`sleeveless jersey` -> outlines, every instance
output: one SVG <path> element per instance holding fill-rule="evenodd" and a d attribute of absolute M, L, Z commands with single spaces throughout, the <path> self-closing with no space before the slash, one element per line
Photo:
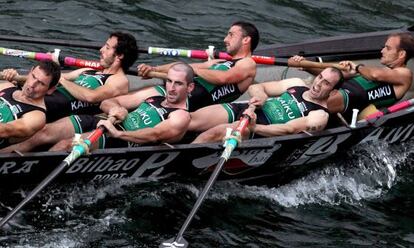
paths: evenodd
<path fill-rule="evenodd" d="M 113 75 L 111 74 L 97 74 L 98 71 L 94 70 L 87 70 L 89 71 L 84 71 L 80 76 L 75 79 L 74 83 L 83 87 L 85 87 L 91 89 L 95 89 L 105 84 L 105 83 L 109 76 Z M 58 86 L 56 90 L 60 92 L 70 100 L 77 100 L 62 86 Z"/>
<path fill-rule="evenodd" d="M 94 104 L 87 102 L 78 100 L 71 95 L 63 86 L 58 86 L 55 92 L 50 95 L 45 96 L 45 101 L 47 109 L 47 122 L 52 122 L 63 117 L 68 116 L 72 114 L 96 114 L 100 112 L 99 103 Z M 93 70 L 89 70 L 84 72 L 73 82 L 79 85 L 91 89 L 95 89 L 105 84 L 106 80 L 113 74 L 97 74 L 97 71 Z"/>
<path fill-rule="evenodd" d="M 285 93 L 278 97 L 272 97 L 267 100 L 260 111 L 262 111 L 267 120 L 260 121 L 266 123 L 258 123 L 261 124 L 282 124 L 294 119 L 306 116 L 308 115 L 310 111 L 322 109 L 328 112 L 326 108 L 322 106 L 306 100 L 302 96 L 305 91 L 309 90 L 309 88 L 300 86 L 301 87 L 292 87 L 288 89 Z M 258 115 L 258 122 L 259 120 L 259 113 Z"/>
<path fill-rule="evenodd" d="M 160 104 L 164 101 L 165 97 L 161 96 L 155 96 L 147 99 L 141 104 L 133 111 L 128 114 L 124 121 L 116 126 L 120 129 L 127 131 L 132 131 L 141 129 L 154 127 L 158 124 L 167 119 L 170 113 L 179 109 L 180 108 L 172 108 L 164 107 Z M 109 148 L 132 147 L 141 146 L 135 143 L 119 139 L 112 138 L 105 135 L 103 135 L 103 139 L 99 139 L 99 148 Z"/>
<path fill-rule="evenodd" d="M 45 109 L 37 106 L 15 100 L 12 95 L 16 91 L 20 89 L 16 87 L 10 87 L 12 88 L 7 88 L 1 91 L 0 92 L 0 122 L 3 123 L 11 122 L 20 118 L 25 114 L 29 112 L 37 110 L 45 113 Z M 10 145 L 7 139 L 0 139 L 0 149 Z"/>
<path fill-rule="evenodd" d="M 168 118 L 169 114 L 179 108 L 168 108 L 161 105 L 162 101 L 164 101 L 165 97 L 159 96 L 155 96 L 147 99 L 141 104 L 133 111 L 129 113 L 121 125 L 125 131 L 132 131 L 144 128 L 154 127 L 161 122 Z"/>
<path fill-rule="evenodd" d="M 208 82 L 204 79 L 200 77 L 195 77 L 194 79 L 195 85 L 194 89 L 191 93 L 188 99 L 189 111 L 192 112 L 203 107 L 214 104 L 221 103 L 231 102 L 239 98 L 242 94 L 238 88 L 237 84 L 232 84 L 216 85 Z M 216 70 L 227 71 L 236 64 L 238 60 L 234 60 L 232 61 L 226 61 L 215 64 L 208 68 L 211 70 Z M 159 86 L 154 87 L 161 95 L 165 96 L 166 94 L 165 87 Z"/>
<path fill-rule="evenodd" d="M 345 82 L 339 91 L 344 99 L 344 104 L 345 108 L 344 110 L 345 116 L 352 115 L 352 109 L 356 108 L 361 110 L 370 104 L 372 104 L 379 108 L 391 105 L 398 101 L 395 94 L 394 89 L 392 85 L 385 82 L 381 82 L 373 81 L 367 79 L 361 76 L 356 76 Z"/>

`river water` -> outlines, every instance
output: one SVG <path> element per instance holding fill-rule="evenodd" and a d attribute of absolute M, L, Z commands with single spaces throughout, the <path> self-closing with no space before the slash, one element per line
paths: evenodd
<path fill-rule="evenodd" d="M 375 144 L 350 150 L 348 158 L 313 171 L 309 175 L 277 188 L 261 186 L 250 186 L 221 182 L 217 183 L 185 235 L 192 247 L 414 247 L 414 192 L 413 141 L 399 145 Z M 213 45 L 223 50 L 222 40 L 230 24 L 238 20 L 248 20 L 260 29 L 261 46 L 279 43 L 289 43 L 329 36 L 399 28 L 414 24 L 414 2 L 409 0 L 393 1 L 364 1 L 258 0 L 188 1 L 178 0 L 156 1 L 104 0 L 97 2 L 67 1 L 5 1 L 1 0 L 0 34 L 103 42 L 112 30 L 123 30 L 133 33 L 138 40 L 140 47 L 154 46 L 201 49 Z M 160 242 L 175 235 L 184 221 L 204 183 L 183 184 L 179 182 L 155 182 L 147 183 L 126 180 L 121 183 L 113 183 L 98 187 L 91 185 L 70 185 L 50 187 L 14 219 L 4 232 L 0 233 L 0 247 L 158 247 Z M 16 58 L 0 57 L 1 68 L 12 66 L 28 69 L 32 62 Z M 2 47 L 40 51 L 49 51 L 55 47 L 1 42 Z M 98 59 L 98 52 L 86 49 L 64 48 L 67 54 L 88 59 Z M 166 63 L 168 59 L 142 55 L 139 62 Z M 13 195 L 20 200 L 27 191 L 17 191 Z M 1 212 L 6 212 L 9 206 L 0 204 Z"/>

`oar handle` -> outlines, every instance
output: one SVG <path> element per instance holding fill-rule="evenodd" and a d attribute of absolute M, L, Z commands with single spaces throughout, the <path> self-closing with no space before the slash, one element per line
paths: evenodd
<path fill-rule="evenodd" d="M 336 63 L 324 63 L 309 61 L 308 60 L 298 61 L 288 60 L 288 66 L 293 67 L 313 68 L 317 68 L 324 69 L 329 67 L 333 67 L 338 69 L 341 70 L 346 70 L 346 67 Z"/>
<path fill-rule="evenodd" d="M 90 144 L 95 143 L 102 135 L 106 130 L 105 126 L 101 125 L 102 126 L 99 126 L 90 134 L 89 135 L 86 139 L 87 140 L 89 140 Z M 113 116 L 109 116 L 107 120 L 111 122 L 112 124 L 116 122 L 117 119 Z"/>
<path fill-rule="evenodd" d="M 23 75 L 17 75 L 13 77 L 13 80 L 19 82 L 25 82 L 27 78 L 27 76 Z M 5 80 L 4 76 L 2 72 L 0 72 L 0 80 Z"/>
<path fill-rule="evenodd" d="M 251 119 L 249 115 L 245 114 L 240 118 L 240 122 L 236 129 L 237 131 L 241 133 L 246 129 L 249 124 Z M 254 112 L 256 108 L 256 106 L 252 104 L 250 104 L 248 108 L 249 109 Z"/>

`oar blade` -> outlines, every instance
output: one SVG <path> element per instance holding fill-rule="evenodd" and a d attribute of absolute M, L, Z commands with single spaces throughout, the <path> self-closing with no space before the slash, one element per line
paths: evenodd
<path fill-rule="evenodd" d="M 180 239 L 173 238 L 165 241 L 159 245 L 159 248 L 184 248 L 188 247 L 188 242 L 182 237 L 178 238 Z"/>

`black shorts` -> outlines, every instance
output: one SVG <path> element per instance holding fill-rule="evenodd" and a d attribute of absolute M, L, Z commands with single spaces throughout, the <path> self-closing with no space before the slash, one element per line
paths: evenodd
<path fill-rule="evenodd" d="M 45 96 L 46 114 L 47 122 L 49 123 L 70 115 L 75 114 L 90 114 L 92 115 L 100 113 L 99 105 L 98 103 L 94 104 L 77 100 L 70 100 L 64 95 L 58 91 L 54 91 L 53 94 Z"/>
<path fill-rule="evenodd" d="M 99 121 L 107 118 L 102 115 L 73 115 L 69 117 L 75 130 L 75 133 L 84 133 L 92 131 L 96 129 Z M 117 148 L 132 147 L 136 147 L 140 145 L 132 142 L 125 141 L 121 139 L 110 137 L 104 133 L 98 140 L 100 149 L 107 148 Z M 115 125 L 119 130 L 123 130 L 122 125 Z"/>
<path fill-rule="evenodd" d="M 226 109 L 228 116 L 228 123 L 231 123 L 237 121 L 242 117 L 243 113 L 248 107 L 249 105 L 246 103 L 227 103 L 221 105 Z M 257 116 L 257 118 L 256 123 L 266 125 L 270 124 L 269 120 L 261 109 L 256 109 L 255 112 Z"/>

